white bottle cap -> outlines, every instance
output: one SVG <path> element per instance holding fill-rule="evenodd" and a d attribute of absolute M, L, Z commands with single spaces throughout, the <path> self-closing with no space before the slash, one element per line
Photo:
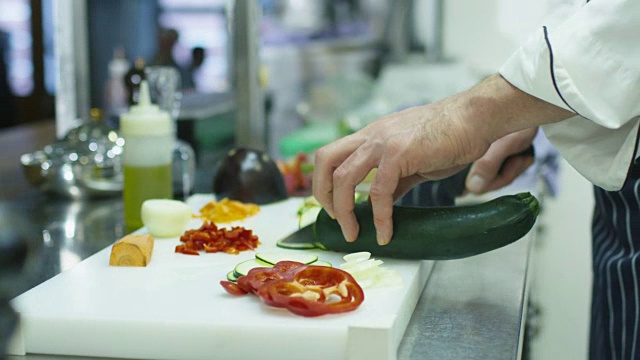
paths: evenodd
<path fill-rule="evenodd" d="M 129 112 L 122 114 L 120 118 L 120 128 L 122 136 L 156 136 L 165 135 L 173 133 L 173 125 L 171 117 L 169 113 L 162 110 L 151 102 L 149 87 L 147 81 L 143 80 L 140 85 L 139 103 L 130 107 Z"/>

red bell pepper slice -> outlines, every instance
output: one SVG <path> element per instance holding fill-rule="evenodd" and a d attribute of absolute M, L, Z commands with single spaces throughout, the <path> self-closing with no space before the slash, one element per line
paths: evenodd
<path fill-rule="evenodd" d="M 223 280 L 221 281 L 220 282 L 221 286 L 230 294 L 235 295 L 243 295 L 247 294 L 247 291 L 239 286 L 237 284 L 230 281 Z"/>
<path fill-rule="evenodd" d="M 355 310 L 364 301 L 364 293 L 362 289 L 350 274 L 340 269 L 317 266 L 309 266 L 296 272 L 292 281 L 282 280 L 274 281 L 265 285 L 266 289 L 259 292 L 263 301 L 277 304 L 277 306 L 284 307 L 296 314 L 308 317 L 339 313 Z M 268 292 L 268 296 L 263 295 Z"/>
<path fill-rule="evenodd" d="M 302 263 L 291 261 L 282 261 L 277 263 L 274 267 L 259 267 L 250 270 L 246 276 L 242 276 L 237 279 L 237 285 L 247 293 L 252 293 L 257 294 L 258 290 L 265 284 L 274 280 L 291 279 L 297 270 L 306 266 Z M 223 284 L 223 288 L 233 295 L 239 295 L 227 290 L 227 288 Z"/>
<path fill-rule="evenodd" d="M 220 282 L 224 289 L 232 295 L 241 295 L 252 293 L 260 297 L 265 304 L 270 306 L 285 308 L 298 315 L 310 317 L 353 311 L 360 306 L 364 299 L 364 292 L 354 278 L 348 273 L 339 269 L 321 266 L 308 266 L 299 262 L 287 261 L 280 261 L 273 268 L 261 267 L 250 270 L 246 276 L 239 277 L 236 284 L 226 281 Z"/>

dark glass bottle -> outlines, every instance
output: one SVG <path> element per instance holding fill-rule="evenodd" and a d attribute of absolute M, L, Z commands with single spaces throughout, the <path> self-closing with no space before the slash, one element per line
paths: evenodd
<path fill-rule="evenodd" d="M 127 73 L 124 80 L 128 91 L 128 99 L 129 105 L 133 105 L 139 102 L 140 83 L 145 79 L 145 60 L 139 57 L 135 61 L 134 66 Z"/>

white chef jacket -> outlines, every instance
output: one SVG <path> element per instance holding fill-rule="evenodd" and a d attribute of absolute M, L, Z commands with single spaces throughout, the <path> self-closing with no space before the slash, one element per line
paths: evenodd
<path fill-rule="evenodd" d="M 637 147 L 638 132 L 640 120 L 640 0 L 584 0 L 572 3 L 573 9 L 569 13 L 565 9 L 557 13 L 566 14 L 560 18 L 552 17 L 515 52 L 499 70 L 500 74 L 513 85 L 527 93 L 553 104 L 574 112 L 576 116 L 561 122 L 542 126 L 546 136 L 564 158 L 579 172 L 594 184 L 610 191 L 618 190 L 622 187 L 631 163 L 640 153 Z"/>

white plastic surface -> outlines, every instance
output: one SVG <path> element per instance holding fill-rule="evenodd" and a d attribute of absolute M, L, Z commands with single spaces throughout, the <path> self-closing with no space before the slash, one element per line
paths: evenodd
<path fill-rule="evenodd" d="M 385 259 L 385 265 L 398 271 L 404 279 L 404 287 L 365 290 L 365 300 L 358 310 L 349 313 L 311 318 L 300 317 L 284 310 L 264 306 L 256 296 L 231 296 L 218 284 L 237 263 L 255 256 L 255 252 L 244 252 L 238 255 L 216 253 L 191 256 L 175 253 L 173 248 L 180 243 L 178 238 L 156 240 L 151 262 L 147 268 L 109 267 L 110 246 L 68 270 L 14 299 L 13 306 L 20 313 L 21 323 L 12 347 L 14 354 L 33 353 L 152 359 L 333 359 L 362 359 L 365 353 L 368 359 L 393 359 L 412 312 L 426 282 L 432 263 L 421 261 L 405 261 Z M 252 229 L 262 242 L 257 251 L 299 252 L 308 251 L 337 266 L 342 263 L 343 254 L 316 250 L 291 250 L 276 248 L 276 241 L 297 229 L 296 211 L 303 201 L 299 197 L 263 207 L 257 215 L 238 224 Z M 213 198 L 209 196 L 192 197 L 189 203 L 196 209 Z M 200 221 L 195 219 L 189 227 L 199 227 Z"/>

